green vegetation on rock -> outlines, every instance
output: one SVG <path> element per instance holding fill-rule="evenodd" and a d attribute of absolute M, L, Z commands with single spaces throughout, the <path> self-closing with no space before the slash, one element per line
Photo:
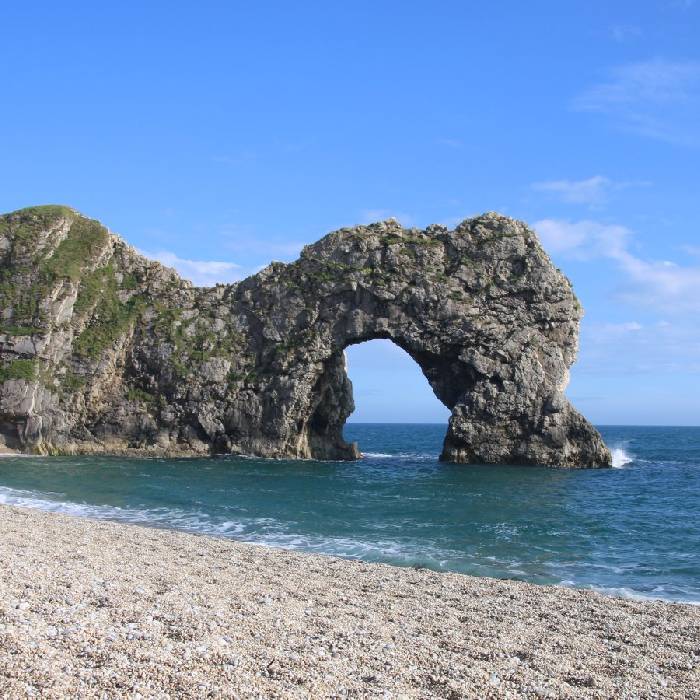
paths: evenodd
<path fill-rule="evenodd" d="M 57 219 L 71 216 L 75 214 L 74 210 L 67 206 L 63 205 L 39 205 L 37 206 L 29 207 L 13 212 L 8 216 L 19 215 L 25 217 L 33 216 L 43 219 L 43 224 Z"/>
<path fill-rule="evenodd" d="M 27 326 L 0 325 L 0 334 L 4 334 L 12 336 L 30 336 L 43 331 L 39 328 Z"/>
<path fill-rule="evenodd" d="M 155 403 L 156 398 L 153 394 L 142 389 L 141 388 L 129 387 L 126 393 L 127 399 L 131 401 L 139 401 L 148 404 Z"/>
<path fill-rule="evenodd" d="M 144 308 L 145 302 L 141 295 L 136 295 L 125 301 L 121 300 L 120 293 L 125 281 L 130 285 L 135 280 L 123 278 L 121 287 L 112 261 L 107 265 L 85 274 L 81 280 L 78 295 L 74 304 L 75 315 L 81 319 L 91 315 L 90 321 L 77 338 L 74 346 L 76 354 L 95 359 L 101 355 L 104 349 L 112 345 L 119 337 L 125 333 Z"/>
<path fill-rule="evenodd" d="M 49 282 L 59 278 L 67 278 L 74 282 L 79 281 L 84 267 L 92 261 L 106 247 L 108 240 L 108 232 L 99 222 L 81 217 L 76 219 L 72 224 L 67 236 L 58 246 L 52 256 L 45 261 L 43 269 Z"/>
<path fill-rule="evenodd" d="M 108 242 L 108 232 L 99 222 L 78 216 L 65 206 L 46 206 L 22 210 L 5 216 L 0 221 L 0 235 L 7 235 L 12 241 L 12 247 L 8 257 L 8 264 L 0 272 L 0 302 L 5 309 L 12 309 L 12 317 L 5 326 L 6 332 L 16 335 L 29 335 L 39 331 L 46 324 L 39 304 L 59 282 L 66 280 L 74 283 L 79 281 L 86 268 L 93 264 Z M 54 227 L 59 219 L 72 219 L 68 233 L 48 257 L 40 245 L 39 236 Z"/>
<path fill-rule="evenodd" d="M 35 360 L 27 359 L 17 359 L 0 368 L 0 383 L 12 379 L 17 379 L 31 381 L 36 377 L 37 371 L 37 364 Z"/>
<path fill-rule="evenodd" d="M 135 297 L 125 303 L 121 302 L 113 289 L 105 290 L 93 312 L 93 317 L 89 323 L 75 340 L 74 347 L 75 353 L 81 356 L 95 359 L 99 358 L 104 350 L 114 344 L 118 338 L 125 333 L 140 314 L 145 304 L 141 297 Z"/>
<path fill-rule="evenodd" d="M 69 370 L 62 376 L 60 381 L 62 389 L 68 392 L 73 392 L 83 387 L 86 383 L 86 378 Z"/>
<path fill-rule="evenodd" d="M 59 205 L 45 205 L 19 210 L 3 216 L 0 220 L 0 235 L 11 233 L 16 245 L 21 245 L 33 244 L 41 233 L 48 229 L 59 220 L 75 216 L 74 212 L 68 207 Z"/>

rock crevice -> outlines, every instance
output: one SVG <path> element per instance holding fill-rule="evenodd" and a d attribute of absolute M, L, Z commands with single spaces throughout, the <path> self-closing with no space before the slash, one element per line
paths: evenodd
<path fill-rule="evenodd" d="M 424 230 L 404 229 L 394 220 L 336 231 L 304 249 L 296 263 L 275 263 L 240 283 L 198 289 L 158 263 L 146 259 L 98 223 L 66 207 L 34 207 L 0 217 L 0 437 L 8 448 L 45 453 L 95 453 L 187 455 L 225 453 L 294 458 L 354 459 L 358 448 L 343 441 L 342 428 L 354 405 L 342 351 L 350 345 L 377 338 L 391 339 L 417 362 L 438 398 L 452 411 L 441 457 L 451 462 L 537 464 L 574 467 L 609 466 L 611 456 L 598 433 L 562 395 L 576 354 L 581 308 L 566 277 L 552 265 L 533 231 L 520 222 L 492 213 L 464 221 L 453 230 L 433 225 Z"/>

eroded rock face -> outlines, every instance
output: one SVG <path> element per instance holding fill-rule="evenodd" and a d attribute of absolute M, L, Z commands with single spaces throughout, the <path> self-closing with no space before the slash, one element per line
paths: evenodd
<path fill-rule="evenodd" d="M 573 467 L 608 466 L 612 458 L 597 432 L 562 395 L 576 351 L 581 309 L 567 279 L 555 268 L 526 224 L 491 213 L 465 221 L 454 230 L 432 225 L 425 230 L 404 229 L 394 220 L 337 231 L 304 249 L 299 260 L 290 264 L 274 263 L 241 283 L 196 289 L 173 271 L 142 257 L 98 223 L 64 207 L 38 207 L 0 216 L 0 439 L 7 447 L 29 452 L 156 454 L 175 455 L 242 453 L 270 457 L 353 459 L 360 453 L 342 439 L 342 427 L 353 409 L 352 388 L 345 370 L 343 350 L 350 345 L 377 338 L 389 338 L 416 360 L 437 396 L 452 412 L 441 458 L 452 462 L 538 464 Z"/>

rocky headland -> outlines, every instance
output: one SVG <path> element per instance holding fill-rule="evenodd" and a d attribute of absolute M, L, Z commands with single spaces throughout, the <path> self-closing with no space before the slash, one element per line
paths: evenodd
<path fill-rule="evenodd" d="M 391 339 L 417 362 L 438 398 L 452 411 L 441 457 L 451 462 L 537 464 L 567 467 L 610 466 L 611 456 L 597 431 L 570 405 L 563 393 L 576 354 L 582 309 L 566 277 L 551 263 L 533 231 L 523 223 L 492 213 L 466 220 L 452 230 L 434 224 L 423 230 L 402 228 L 395 220 L 336 231 L 304 249 L 298 261 L 288 264 L 274 262 L 254 276 L 235 284 L 197 289 L 173 271 L 143 257 L 98 222 L 60 205 L 24 209 L 0 217 L 0 448 L 32 453 L 102 453 L 170 456 L 227 453 L 275 457 L 350 459 L 360 456 L 357 447 L 342 440 L 343 425 L 354 407 L 342 351 L 349 345 L 377 338 Z"/>

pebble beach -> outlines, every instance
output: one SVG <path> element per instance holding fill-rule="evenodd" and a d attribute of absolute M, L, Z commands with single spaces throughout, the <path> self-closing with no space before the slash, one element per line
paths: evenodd
<path fill-rule="evenodd" d="M 595 592 L 368 563 L 275 549 L 226 540 L 4 506 L 0 508 L 0 698 L 305 698 L 309 697 L 466 698 L 694 698 L 700 696 L 700 606 L 607 597 Z"/>

